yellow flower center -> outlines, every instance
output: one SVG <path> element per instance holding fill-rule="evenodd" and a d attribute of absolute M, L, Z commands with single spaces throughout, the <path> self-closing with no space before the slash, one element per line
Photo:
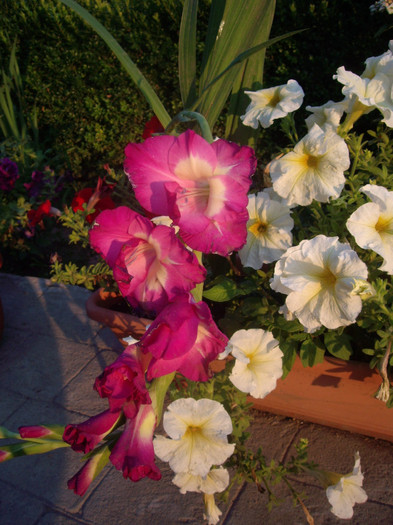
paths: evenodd
<path fill-rule="evenodd" d="M 307 166 L 312 169 L 316 169 L 318 166 L 319 162 L 319 158 L 311 155 L 308 155 L 306 161 Z"/>
<path fill-rule="evenodd" d="M 323 272 L 320 276 L 320 280 L 321 284 L 324 288 L 329 288 L 333 287 L 336 283 L 337 282 L 337 278 L 335 274 L 329 269 L 331 268 L 325 268 Z"/>
<path fill-rule="evenodd" d="M 270 100 L 268 101 L 267 106 L 275 108 L 281 100 L 278 90 L 276 90 Z"/>
<path fill-rule="evenodd" d="M 266 233 L 268 229 L 269 224 L 263 221 L 256 221 L 255 223 L 250 226 L 249 231 L 256 237 L 263 237 Z"/>
<path fill-rule="evenodd" d="M 380 216 L 375 226 L 376 231 L 380 233 L 387 232 L 389 232 L 389 230 L 393 230 L 393 222 L 392 218 L 384 218 Z"/>

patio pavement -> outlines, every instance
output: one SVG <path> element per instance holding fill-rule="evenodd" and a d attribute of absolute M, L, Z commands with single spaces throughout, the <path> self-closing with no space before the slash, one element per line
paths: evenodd
<path fill-rule="evenodd" d="M 77 287 L 58 285 L 47 280 L 33 277 L 22 277 L 0 273 L 0 293 L 5 315 L 5 329 L 0 345 L 0 424 L 15 432 L 20 425 L 79 422 L 106 408 L 106 404 L 92 388 L 95 378 L 105 366 L 115 359 L 122 347 L 110 330 L 86 318 L 84 303 L 90 292 Z M 146 479 L 136 483 L 127 480 L 112 466 L 108 465 L 82 498 L 67 489 L 66 482 L 81 466 L 80 455 L 68 449 L 60 449 L 43 456 L 28 456 L 0 464 L 0 525 L 70 525 L 81 524 L 104 525 L 172 525 L 204 523 L 201 495 L 190 493 L 182 496 L 171 482 L 173 475 L 165 463 L 158 462 L 164 478 L 159 482 Z M 310 439 L 309 458 L 327 469 L 345 472 L 352 471 L 354 451 L 359 451 L 365 477 L 364 486 L 369 498 L 365 504 L 355 506 L 354 517 L 346 523 L 373 525 L 382 522 L 393 523 L 393 443 L 279 416 L 257 412 L 251 428 L 250 446 L 262 447 L 268 457 L 283 460 L 293 454 L 293 446 L 302 438 Z M 260 525 L 307 524 L 302 508 L 293 506 L 288 490 L 280 487 L 277 491 L 284 502 L 269 513 L 266 507 L 267 495 L 259 493 L 254 485 L 235 486 L 227 503 L 219 505 L 223 512 L 221 523 L 227 525 Z M 333 516 L 323 490 L 307 478 L 293 484 L 308 495 L 305 502 L 317 525 L 344 523 Z"/>

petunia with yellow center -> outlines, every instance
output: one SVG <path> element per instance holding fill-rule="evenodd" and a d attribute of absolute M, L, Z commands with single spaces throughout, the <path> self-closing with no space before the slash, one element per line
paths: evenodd
<path fill-rule="evenodd" d="M 155 454 L 163 461 L 168 461 L 170 466 L 175 473 L 182 473 L 186 472 L 198 476 L 206 476 L 213 465 L 220 465 L 233 453 L 235 445 L 227 443 L 227 435 L 232 432 L 232 421 L 222 405 L 216 401 L 208 399 L 195 400 L 191 398 L 179 399 L 169 405 L 163 420 L 164 429 L 170 437 L 157 436 L 154 441 Z"/>

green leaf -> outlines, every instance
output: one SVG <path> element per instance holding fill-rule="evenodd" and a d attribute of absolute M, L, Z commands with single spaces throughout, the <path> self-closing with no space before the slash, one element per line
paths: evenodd
<path fill-rule="evenodd" d="M 327 332 L 324 336 L 324 342 L 326 347 L 330 354 L 338 358 L 345 360 L 349 360 L 353 352 L 351 346 L 350 341 L 350 337 L 344 333 L 340 335 L 335 332 Z"/>
<path fill-rule="evenodd" d="M 179 35 L 179 54 L 178 58 L 180 91 L 184 108 L 190 105 L 196 100 L 196 28 L 198 5 L 198 0 L 185 0 L 183 8 L 182 16 Z"/>
<path fill-rule="evenodd" d="M 292 368 L 296 358 L 297 352 L 297 345 L 293 343 L 289 342 L 282 342 L 279 346 L 284 355 L 282 359 L 283 363 L 283 371 L 282 380 L 286 377 Z"/>
<path fill-rule="evenodd" d="M 78 4 L 75 0 L 60 0 L 67 6 L 74 10 L 105 42 L 115 55 L 126 70 L 132 80 L 140 90 L 161 123 L 165 128 L 168 124 L 172 120 L 152 87 L 138 68 L 125 51 L 103 25 L 84 8 Z"/>
<path fill-rule="evenodd" d="M 245 281 L 238 284 L 230 278 L 225 276 L 220 275 L 212 282 L 213 286 L 203 292 L 203 297 L 216 302 L 223 302 L 228 301 L 238 296 L 246 295 L 250 293 L 255 290 L 255 283 L 249 281 Z"/>
<path fill-rule="evenodd" d="M 302 363 L 304 367 L 313 366 L 318 363 L 322 363 L 324 358 L 325 349 L 320 342 L 316 339 L 306 339 L 302 344 L 300 348 L 300 358 Z"/>
<path fill-rule="evenodd" d="M 263 49 L 243 62 L 241 69 L 234 81 L 231 94 L 230 101 L 226 123 L 225 137 L 230 140 L 240 144 L 247 144 L 253 148 L 260 130 L 241 124 L 240 116 L 244 114 L 247 107 L 250 102 L 249 96 L 245 94 L 245 91 L 255 91 L 261 89 L 263 85 L 263 76 L 265 56 L 266 49 Z M 270 2 L 266 7 L 261 25 L 261 30 L 255 33 L 251 46 L 258 45 L 259 42 L 268 40 L 275 10 L 275 2 Z"/>
<path fill-rule="evenodd" d="M 227 0 L 222 20 L 218 30 L 216 40 L 200 79 L 200 96 L 190 109 L 198 111 L 204 115 L 212 128 L 220 114 L 231 91 L 236 78 L 239 73 L 241 62 L 272 44 L 300 32 L 294 31 L 252 47 L 253 39 L 263 31 L 262 24 L 266 25 L 272 21 L 264 18 L 267 8 L 275 0 L 268 0 L 256 2 L 249 0 L 241 2 L 234 0 Z"/>

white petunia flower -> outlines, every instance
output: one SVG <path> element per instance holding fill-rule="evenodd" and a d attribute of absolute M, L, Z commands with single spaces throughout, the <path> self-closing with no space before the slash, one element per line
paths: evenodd
<path fill-rule="evenodd" d="M 321 202 L 326 202 L 331 198 L 338 198 L 343 188 L 345 182 L 344 171 L 350 167 L 349 151 L 345 141 L 331 129 L 324 131 L 315 123 L 309 132 L 295 147 L 293 151 L 272 162 L 270 168 L 270 173 L 274 191 L 282 197 L 287 199 L 288 205 L 296 204 L 307 205 L 314 199 Z"/>
<path fill-rule="evenodd" d="M 328 102 L 320 106 L 306 106 L 306 110 L 312 113 L 309 117 L 305 119 L 308 131 L 311 130 L 312 126 L 316 123 L 322 130 L 326 131 L 329 127 L 336 132 L 343 114 L 348 108 L 348 100 L 344 99 L 343 101 L 339 102 L 328 101 Z"/>
<path fill-rule="evenodd" d="M 243 266 L 260 269 L 263 263 L 270 263 L 279 259 L 282 254 L 292 245 L 292 235 L 290 232 L 294 224 L 293 220 L 290 216 L 290 210 L 287 206 L 271 199 L 267 193 L 263 192 L 255 194 L 249 195 L 249 200 L 247 208 L 249 215 L 249 219 L 247 223 L 247 238 L 246 243 L 238 253 Z"/>
<path fill-rule="evenodd" d="M 232 425 L 231 418 L 220 403 L 215 400 L 186 398 L 177 400 L 171 403 L 164 415 L 163 422 L 164 429 L 171 439 L 161 436 L 157 436 L 154 441 L 154 449 L 156 454 L 161 460 L 169 462 L 171 469 L 176 473 L 188 472 L 197 476 L 206 476 L 213 465 L 221 465 L 229 456 L 233 454 L 235 445 L 227 443 L 227 435 L 232 432 Z"/>
<path fill-rule="evenodd" d="M 181 473 L 176 474 L 173 480 L 173 483 L 180 488 L 180 492 L 184 494 L 187 492 L 202 492 L 206 494 L 211 494 L 223 492 L 229 484 L 229 471 L 220 466 L 219 468 L 211 469 L 205 477 L 193 475 L 189 472 Z"/>
<path fill-rule="evenodd" d="M 344 85 L 342 92 L 349 100 L 352 106 L 348 112 L 351 112 L 354 104 L 359 102 L 363 105 L 364 113 L 377 109 L 382 113 L 384 117 L 383 121 L 388 127 L 393 127 L 393 102 L 392 98 L 393 76 L 393 54 L 390 49 L 378 57 L 370 57 L 365 61 L 366 67 L 361 77 L 341 67 L 337 69 L 337 74 L 332 77 Z"/>
<path fill-rule="evenodd" d="M 208 521 L 208 525 L 216 525 L 219 521 L 222 513 L 218 506 L 216 505 L 214 495 L 212 494 L 205 494 L 204 496 L 205 510 L 205 514 L 203 515 L 204 519 Z"/>
<path fill-rule="evenodd" d="M 250 97 L 251 102 L 247 108 L 245 115 L 240 117 L 244 125 L 257 129 L 259 122 L 263 128 L 267 128 L 272 125 L 273 120 L 284 117 L 289 113 L 295 111 L 301 106 L 304 96 L 303 90 L 296 80 L 291 79 L 286 84 L 253 92 L 251 91 L 244 91 Z"/>
<path fill-rule="evenodd" d="M 359 451 L 355 455 L 355 464 L 352 473 L 341 476 L 338 482 L 333 485 L 328 486 L 326 490 L 326 494 L 331 507 L 331 512 L 339 518 L 344 519 L 351 519 L 353 515 L 353 506 L 357 503 L 364 503 L 368 498 L 366 493 L 362 487 L 364 477 L 361 471 Z"/>
<path fill-rule="evenodd" d="M 368 184 L 359 189 L 368 196 L 372 201 L 361 206 L 350 216 L 346 224 L 348 230 L 355 238 L 356 243 L 362 248 L 372 250 L 383 257 L 384 261 L 379 270 L 386 271 L 389 275 L 393 275 L 393 191 L 388 191 L 385 187 Z"/>
<path fill-rule="evenodd" d="M 288 295 L 285 303 L 288 311 L 295 315 L 308 333 L 314 332 L 322 326 L 333 329 L 354 323 L 362 308 L 362 300 L 360 296 L 352 293 L 358 279 L 367 279 L 367 266 L 361 261 L 356 253 L 348 244 L 340 243 L 337 237 L 327 237 L 323 235 L 319 235 L 310 240 L 304 240 L 297 246 L 290 248 L 286 252 L 276 264 L 274 275 L 270 285 L 273 290 Z"/>
<path fill-rule="evenodd" d="M 276 386 L 277 379 L 281 377 L 283 372 L 282 365 L 282 358 L 283 354 L 278 345 L 278 341 L 274 339 L 272 333 L 259 329 L 249 329 L 236 331 L 228 342 L 232 355 L 236 358 L 236 362 L 229 379 L 240 391 L 249 393 L 255 398 L 263 398 L 269 394 Z"/>

